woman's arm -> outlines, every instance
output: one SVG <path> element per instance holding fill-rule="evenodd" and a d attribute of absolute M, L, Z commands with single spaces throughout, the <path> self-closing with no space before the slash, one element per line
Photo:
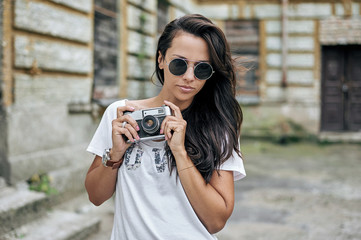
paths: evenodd
<path fill-rule="evenodd" d="M 88 193 L 89 199 L 93 204 L 97 206 L 101 205 L 104 201 L 108 200 L 113 194 L 115 190 L 117 175 L 118 169 L 113 169 L 110 167 L 103 167 L 102 160 L 100 156 L 96 156 L 94 160 L 87 173 L 85 181 L 85 187 Z"/>
<path fill-rule="evenodd" d="M 89 199 L 92 203 L 98 206 L 111 197 L 114 193 L 116 184 L 118 169 L 112 169 L 111 167 L 107 167 L 103 166 L 101 156 L 96 156 L 94 160 L 87 173 L 85 181 L 85 186 L 88 193 Z M 123 106 L 117 108 L 117 118 L 112 121 L 112 143 L 113 147 L 110 152 L 110 159 L 113 161 L 123 161 L 123 157 L 127 148 L 131 145 L 124 140 L 123 135 L 125 135 L 129 140 L 133 142 L 134 140 L 139 138 L 137 131 L 139 128 L 136 121 L 129 116 L 122 113 L 125 111 L 134 111 L 134 108 L 129 106 Z M 128 123 L 123 126 L 123 122 Z"/>
<path fill-rule="evenodd" d="M 215 170 L 208 185 L 200 173 L 186 154 L 178 154 L 174 155 L 177 163 L 177 167 L 180 180 L 190 202 L 197 215 L 209 232 L 213 234 L 223 229 L 228 219 L 231 215 L 234 207 L 234 191 L 233 172 L 229 171 L 219 171 L 219 175 Z"/>
<path fill-rule="evenodd" d="M 215 233 L 221 230 L 232 213 L 234 205 L 234 191 L 233 172 L 229 171 L 219 171 L 219 175 L 215 170 L 208 185 L 187 154 L 184 144 L 186 127 L 187 123 L 183 118 L 179 108 L 172 103 L 165 101 L 166 104 L 171 107 L 174 112 L 174 116 L 169 116 L 163 121 L 161 130 L 165 135 L 176 162 L 179 177 L 186 194 L 194 210 L 201 221 L 210 233 Z"/>

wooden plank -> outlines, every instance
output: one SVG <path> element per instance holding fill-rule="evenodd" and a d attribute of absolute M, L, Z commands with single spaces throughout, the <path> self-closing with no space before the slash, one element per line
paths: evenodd
<path fill-rule="evenodd" d="M 10 0 L 4 0 L 2 4 L 3 4 L 3 27 L 2 25 L 3 33 L 2 45 L 3 47 L 2 69 L 3 87 L 2 91 L 3 93 L 3 104 L 6 106 L 10 106 L 13 102 L 13 90 L 14 84 L 12 76 L 12 66 L 13 62 L 12 45 L 12 36 L 13 28 L 12 30 L 13 18 L 13 10 L 12 10 L 14 1 Z"/>
<path fill-rule="evenodd" d="M 120 58 L 120 63 L 119 63 L 122 68 L 120 72 L 119 87 L 119 97 L 122 98 L 126 98 L 127 96 L 127 86 L 128 88 L 127 79 L 127 75 L 128 75 L 127 71 L 128 67 L 127 58 L 127 41 L 128 37 L 127 22 L 127 0 L 118 0 L 119 4 L 120 4 L 119 8 L 121 12 L 120 13 L 120 19 L 117 21 L 120 21 L 120 53 L 121 51 Z"/>

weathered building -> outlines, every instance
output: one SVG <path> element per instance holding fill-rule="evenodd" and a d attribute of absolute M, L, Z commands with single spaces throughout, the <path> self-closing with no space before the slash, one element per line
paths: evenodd
<path fill-rule="evenodd" d="M 237 56 L 244 56 L 255 63 L 249 72 L 239 80 L 239 99 L 245 110 L 244 134 L 253 136 L 282 135 L 293 134 L 302 127 L 301 136 L 305 131 L 321 139 L 360 141 L 361 137 L 361 91 L 360 84 L 361 54 L 360 50 L 361 36 L 360 1 L 300 1 L 296 0 L 282 1 L 219 1 L 205 0 L 200 2 L 199 11 L 217 21 L 219 25 L 223 27 L 229 40 L 233 54 Z"/>
<path fill-rule="evenodd" d="M 245 111 L 245 119 L 243 127 L 243 136 L 314 136 L 320 139 L 360 141 L 361 116 L 360 95 L 360 36 L 361 32 L 360 1 L 341 0 L 303 1 L 296 0 L 280 1 L 245 0 L 235 1 L 202 0 L 196 1 L 137 1 L 122 1 L 119 11 L 120 55 L 118 65 L 123 68 L 118 73 L 118 81 L 108 85 L 110 91 L 97 94 L 100 98 L 115 97 L 140 98 L 154 95 L 158 88 L 149 81 L 154 70 L 154 50 L 158 34 L 169 20 L 187 13 L 201 13 L 211 18 L 224 30 L 229 41 L 233 55 L 249 68 L 248 73 L 240 72 L 237 90 L 237 96 Z M 338 69 L 336 73 L 328 68 Z M 118 87 L 118 91 L 114 92 L 114 86 Z M 95 94 L 99 92 L 95 86 Z"/>
<path fill-rule="evenodd" d="M 50 172 L 55 169 L 71 172 L 67 167 L 75 164 L 74 159 L 85 159 L 83 150 L 96 124 L 92 117 L 93 101 L 105 105 L 115 98 L 139 98 L 153 96 L 160 89 L 154 76 L 154 54 L 157 37 L 168 21 L 186 13 L 201 13 L 215 21 L 226 33 L 234 56 L 247 63 L 250 70 L 246 73 L 239 73 L 238 97 L 245 110 L 244 135 L 263 135 L 274 134 L 268 129 L 280 129 L 281 134 L 289 131 L 288 119 L 301 126 L 308 132 L 321 137 L 327 132 L 337 132 L 341 136 L 360 139 L 361 118 L 360 111 L 360 85 L 361 1 L 338 1 L 334 0 L 314 1 L 226 1 L 171 1 L 141 0 L 73 1 L 61 0 L 43 1 L 9 0 L 2 3 L 1 32 L 2 41 L 1 90 L 1 174 L 9 183 L 26 179 L 35 172 Z"/>
<path fill-rule="evenodd" d="M 23 182 L 34 174 L 47 172 L 53 179 L 53 184 L 61 194 L 69 194 L 82 191 L 85 173 L 93 157 L 84 151 L 97 125 L 98 106 L 104 107 L 117 97 L 133 99 L 154 96 L 159 90 L 159 84 L 153 75 L 155 50 L 157 38 L 167 22 L 186 13 L 200 13 L 210 18 L 224 30 L 229 41 L 233 55 L 249 68 L 248 72 L 240 72 L 237 89 L 237 97 L 244 110 L 243 136 L 283 136 L 308 133 L 321 139 L 361 141 L 361 0 L 322 0 L 318 1 L 282 0 L 237 0 L 157 0 L 2 0 L 0 8 L 0 55 L 2 60 L 0 66 L 0 177 L 12 185 Z"/>

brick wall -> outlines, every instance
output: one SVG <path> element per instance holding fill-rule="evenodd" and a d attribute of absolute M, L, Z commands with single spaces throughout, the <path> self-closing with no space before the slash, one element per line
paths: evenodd
<path fill-rule="evenodd" d="M 345 19 L 338 17 L 331 18 L 320 21 L 320 40 L 321 44 L 328 45 L 335 45 L 356 44 L 361 44 L 361 19 L 357 18 L 351 18 Z"/>

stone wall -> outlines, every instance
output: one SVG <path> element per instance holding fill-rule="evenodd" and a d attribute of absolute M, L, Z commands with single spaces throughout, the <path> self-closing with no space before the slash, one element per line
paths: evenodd
<path fill-rule="evenodd" d="M 124 28 L 126 29 L 127 33 L 124 39 L 125 40 L 122 51 L 126 53 L 125 57 L 125 74 L 127 90 L 124 96 L 130 99 L 137 99 L 155 96 L 159 91 L 159 84 L 156 78 L 153 74 L 155 70 L 155 56 L 157 36 L 157 0 L 128 0 L 123 13 L 127 16 L 123 19 Z"/>
<path fill-rule="evenodd" d="M 48 173 L 54 176 L 54 185 L 66 179 L 67 174 L 57 174 L 60 172 L 75 173 L 77 169 L 81 169 L 77 174 L 77 179 L 83 179 L 92 158 L 85 151 L 86 145 L 89 141 L 94 130 L 94 124 L 90 112 L 69 113 L 69 106 L 75 104 L 90 104 L 92 87 L 93 55 L 92 43 L 93 39 L 93 2 L 89 0 L 72 1 L 68 0 L 35 1 L 23 0 L 12 1 L 13 14 L 11 31 L 4 33 L 13 41 L 4 43 L 14 48 L 10 56 L 14 64 L 11 70 L 12 92 L 12 102 L 6 107 L 7 119 L 1 119 L 2 123 L 6 122 L 7 138 L 7 156 L 2 161 L 7 163 L 6 176 L 8 182 L 13 184 L 25 180 L 35 173 Z M 76 187 L 82 187 L 83 183 L 77 180 Z M 67 186 L 62 186 L 64 191 Z"/>

